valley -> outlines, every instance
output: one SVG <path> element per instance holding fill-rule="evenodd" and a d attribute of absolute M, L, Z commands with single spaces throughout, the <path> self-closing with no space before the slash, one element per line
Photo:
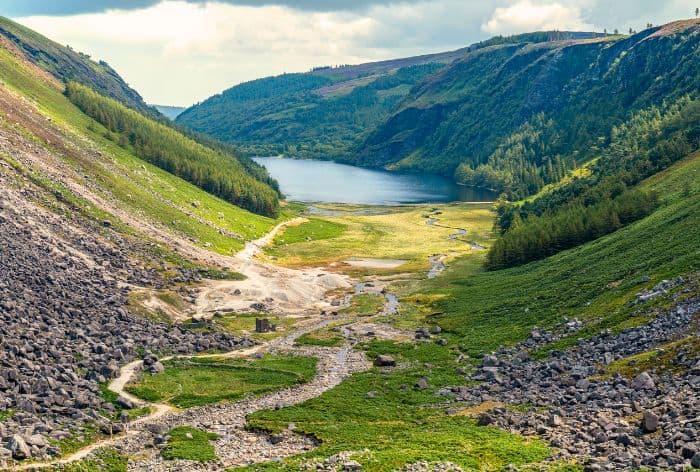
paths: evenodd
<path fill-rule="evenodd" d="M 112 68 L 0 16 L 0 470 L 93 471 L 500 471 L 699 470 L 700 464 L 700 101 L 698 88 L 700 21 L 684 20 L 626 35 L 554 32 L 498 37 L 452 52 L 293 74 L 244 83 L 183 112 L 174 123 L 146 103 Z M 349 163 L 247 157 L 258 154 L 330 159 Z"/>

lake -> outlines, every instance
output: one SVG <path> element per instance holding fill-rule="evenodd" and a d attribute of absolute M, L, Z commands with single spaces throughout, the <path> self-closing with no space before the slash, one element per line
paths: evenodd
<path fill-rule="evenodd" d="M 492 191 L 457 185 L 449 179 L 437 175 L 400 173 L 364 168 L 327 161 L 303 160 L 275 158 L 253 158 L 256 162 L 266 167 L 272 177 L 279 182 L 281 191 L 288 201 L 362 204 L 371 205 L 384 205 L 462 201 L 494 201 L 497 195 Z"/>

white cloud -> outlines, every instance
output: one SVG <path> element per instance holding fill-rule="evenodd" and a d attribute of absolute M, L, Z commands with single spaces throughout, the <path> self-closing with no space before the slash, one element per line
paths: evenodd
<path fill-rule="evenodd" d="M 167 1 L 142 10 L 119 11 L 58 17 L 25 17 L 18 21 L 58 41 L 107 61 L 152 103 L 187 104 L 207 97 L 239 82 L 273 74 L 306 70 L 317 65 L 364 62 L 377 59 L 371 50 L 355 47 L 355 39 L 369 34 L 376 24 L 371 17 L 342 13 L 302 12 L 279 6 L 256 7 L 236 6 L 218 3 L 193 4 L 180 1 Z"/>
<path fill-rule="evenodd" d="M 509 34 L 545 29 L 591 30 L 641 28 L 648 20 L 658 24 L 690 13 L 692 0 L 586 0 L 354 0 L 363 8 L 330 10 L 313 5 L 349 5 L 351 0 L 234 0 L 132 0 L 132 5 L 151 5 L 147 7 L 58 16 L 33 16 L 14 19 L 55 40 L 108 62 L 151 103 L 188 105 L 243 81 L 280 73 L 303 71 L 315 66 L 372 61 L 455 49 L 495 34 Z M 285 5 L 305 5 L 307 11 Z"/>
<path fill-rule="evenodd" d="M 570 2 L 566 6 L 558 2 L 536 3 L 530 0 L 521 0 L 511 5 L 495 9 L 490 19 L 482 24 L 482 30 L 491 34 L 514 34 L 533 31 L 552 30 L 571 30 L 578 31 L 595 29 L 593 25 L 583 19 L 580 8 Z"/>

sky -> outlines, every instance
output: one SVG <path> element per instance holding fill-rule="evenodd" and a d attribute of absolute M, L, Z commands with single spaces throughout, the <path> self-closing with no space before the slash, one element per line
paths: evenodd
<path fill-rule="evenodd" d="M 693 16 L 699 0 L 215 0 L 0 0 L 0 13 L 53 39 L 109 63 L 151 104 L 188 106 L 239 83 L 261 77 L 289 72 L 304 72 L 315 66 L 359 63 L 456 49 L 499 34 L 507 35 L 538 30 L 582 30 L 591 31 L 641 29 L 647 23 L 658 24 Z"/>

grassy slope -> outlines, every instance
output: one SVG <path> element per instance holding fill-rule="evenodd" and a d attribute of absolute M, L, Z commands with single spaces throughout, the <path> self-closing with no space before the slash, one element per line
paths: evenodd
<path fill-rule="evenodd" d="M 6 18 L 0 16 L 0 34 L 10 38 L 13 43 L 24 52 L 30 61 L 48 72 L 63 81 L 74 80 L 97 90 L 102 94 L 116 99 L 132 108 L 153 116 L 157 115 L 157 111 L 146 104 L 140 95 L 127 84 L 109 65 L 102 61 L 98 62 L 91 60 L 88 56 L 52 41 L 38 33 Z"/>
<path fill-rule="evenodd" d="M 662 279 L 699 270 L 700 266 L 700 234 L 697 230 L 700 220 L 700 188 L 698 184 L 700 169 L 700 154 L 695 154 L 663 173 L 643 183 L 641 187 L 655 189 L 662 195 L 663 206 L 650 216 L 616 232 L 585 245 L 556 255 L 547 259 L 516 268 L 493 272 L 480 272 L 469 259 L 456 263 L 443 277 L 424 284 L 425 300 L 440 299 L 428 305 L 430 309 L 444 313 L 434 317 L 434 321 L 461 339 L 462 347 L 471 353 L 489 351 L 503 344 L 513 343 L 527 336 L 534 325 L 545 326 L 560 322 L 564 316 L 595 320 L 588 329 L 575 335 L 593 334 L 606 327 L 621 328 L 635 322 L 633 309 L 627 306 L 637 292 L 653 285 Z M 567 338 L 555 347 L 565 347 L 576 340 Z M 651 277 L 649 282 L 640 282 L 643 276 Z"/>
<path fill-rule="evenodd" d="M 367 472 L 395 470 L 420 460 L 435 461 L 450 461 L 470 470 L 500 470 L 507 464 L 519 465 L 540 461 L 548 455 L 548 450 L 541 442 L 524 439 L 493 428 L 478 427 L 472 419 L 461 416 L 448 416 L 438 405 L 445 398 L 435 394 L 441 386 L 462 384 L 464 379 L 456 374 L 455 354 L 450 349 L 429 343 L 413 344 L 394 344 L 387 342 L 377 342 L 367 346 L 369 354 L 390 353 L 406 368 L 395 369 L 386 374 L 375 368 L 365 373 L 357 374 L 337 387 L 301 405 L 274 411 L 263 411 L 252 414 L 249 421 L 250 426 L 276 431 L 285 429 L 290 423 L 294 423 L 297 431 L 311 434 L 322 440 L 322 445 L 302 458 L 287 460 L 282 464 L 274 463 L 251 466 L 245 469 L 252 471 L 275 470 L 294 471 L 299 470 L 299 464 L 312 458 L 322 458 L 343 451 L 359 451 L 353 458 L 359 461 Z M 428 376 L 430 386 L 424 391 L 411 387 L 422 376 Z M 364 397 L 367 392 L 377 392 L 373 398 Z"/>
<path fill-rule="evenodd" d="M 221 253 L 229 254 L 243 247 L 244 240 L 220 234 L 219 229 L 239 234 L 246 240 L 257 238 L 273 227 L 276 220 L 256 215 L 229 204 L 166 172 L 139 159 L 103 136 L 106 130 L 100 125 L 82 113 L 70 103 L 56 84 L 49 83 L 28 64 L 5 49 L 0 48 L 0 78 L 11 89 L 34 102 L 41 113 L 51 118 L 53 124 L 64 130 L 68 140 L 84 144 L 86 139 L 94 144 L 104 157 L 99 160 L 76 151 L 65 156 L 65 160 L 81 174 L 89 175 L 93 181 L 101 183 L 100 190 L 106 198 L 115 197 L 121 207 L 137 217 L 141 215 L 171 229 L 175 233 L 192 238 L 201 245 L 210 244 L 212 249 Z M 40 143 L 50 149 L 51 145 Z M 199 202 L 195 208 L 192 202 Z M 33 137 L 38 143 L 40 138 Z"/>

